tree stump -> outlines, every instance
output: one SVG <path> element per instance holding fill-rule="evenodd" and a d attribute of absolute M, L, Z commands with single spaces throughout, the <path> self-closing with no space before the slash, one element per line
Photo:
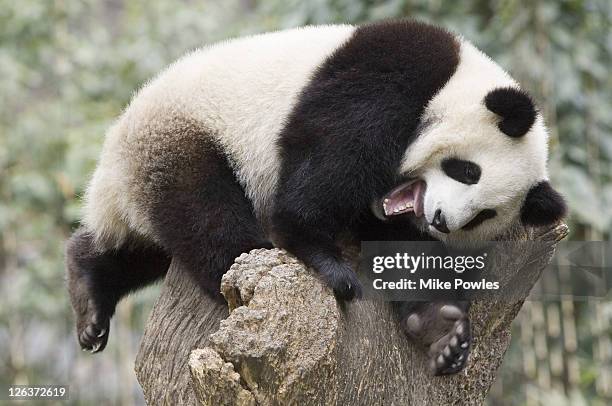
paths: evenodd
<path fill-rule="evenodd" d="M 181 271 L 179 263 L 173 262 L 147 325 L 136 362 L 136 373 L 148 404 L 261 405 L 481 405 L 494 381 L 510 341 L 510 328 L 528 292 L 510 301 L 476 300 L 470 310 L 474 342 L 466 370 L 454 376 L 434 377 L 428 374 L 425 355 L 404 336 L 393 317 L 389 303 L 373 300 L 360 300 L 349 303 L 338 303 L 330 290 L 297 260 L 281 249 L 266 250 L 260 249 L 240 256 L 222 280 L 222 291 L 229 304 L 222 305 L 203 295 Z M 549 229 L 523 230 L 512 239 L 544 241 L 546 248 L 496 257 L 496 265 L 506 276 L 501 284 L 509 284 L 516 278 L 529 281 L 529 287 L 533 286 L 552 256 L 555 244 L 567 235 L 567 226 L 561 224 Z"/>

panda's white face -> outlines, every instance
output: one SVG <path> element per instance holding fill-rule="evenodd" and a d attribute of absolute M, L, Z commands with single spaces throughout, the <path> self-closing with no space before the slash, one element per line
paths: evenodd
<path fill-rule="evenodd" d="M 464 126 L 461 130 L 445 119 L 433 124 L 424 136 L 431 139 L 446 140 L 440 149 L 436 149 L 424 165 L 406 174 L 424 181 L 422 216 L 416 221 L 435 237 L 444 241 L 486 241 L 491 240 L 502 233 L 518 220 L 521 207 L 530 188 L 546 176 L 546 132 L 539 118 L 529 133 L 519 139 L 511 138 L 500 132 L 495 122 L 488 117 L 492 112 L 473 112 L 469 115 L 474 126 Z M 529 138 L 540 139 L 540 142 L 530 142 Z M 446 138 L 443 134 L 457 134 Z"/>
<path fill-rule="evenodd" d="M 387 215 L 400 214 L 404 211 L 414 212 L 415 222 L 434 237 L 447 242 L 476 241 L 490 241 L 501 234 L 517 221 L 526 196 L 531 187 L 546 178 L 546 131 L 539 116 L 526 136 L 513 138 L 501 133 L 496 124 L 494 115 L 483 106 L 469 114 L 471 124 L 447 118 L 431 119 L 418 140 L 407 152 L 402 174 L 410 180 L 387 195 L 387 202 L 382 202 Z M 422 158 L 421 162 L 416 159 L 417 152 Z"/>
<path fill-rule="evenodd" d="M 386 215 L 400 214 L 404 211 L 414 212 L 415 222 L 434 237 L 450 243 L 459 243 L 463 241 L 489 241 L 500 235 L 519 219 L 526 196 L 533 186 L 547 179 L 547 132 L 540 115 L 532 108 L 531 113 L 521 111 L 521 99 L 514 106 L 512 98 L 518 86 L 499 66 L 467 42 L 462 42 L 460 63 L 455 74 L 443 89 L 431 100 L 424 114 L 417 138 L 406 151 L 400 170 L 401 175 L 411 180 L 388 194 L 383 204 Z M 508 117 L 499 116 L 484 100 L 497 89 L 510 90 L 496 95 L 511 111 Z M 509 126 L 517 124 L 520 129 L 523 112 L 528 115 L 529 127 L 525 127 L 521 134 L 512 134 L 513 129 L 507 130 L 510 136 L 502 131 L 504 118 Z"/>

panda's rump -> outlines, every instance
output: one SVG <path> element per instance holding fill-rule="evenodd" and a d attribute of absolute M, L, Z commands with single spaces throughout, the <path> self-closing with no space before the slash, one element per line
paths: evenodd
<path fill-rule="evenodd" d="M 209 150 L 214 147 L 210 133 L 198 123 L 186 118 L 169 114 L 167 109 L 135 118 L 134 114 L 143 114 L 128 110 L 108 133 L 98 167 L 86 193 L 84 222 L 87 228 L 95 233 L 97 242 L 104 248 L 120 247 L 126 240 L 134 237 L 155 242 L 157 234 L 153 226 L 156 206 L 161 198 L 167 198 L 172 191 L 196 191 L 200 180 L 206 170 L 206 158 Z"/>

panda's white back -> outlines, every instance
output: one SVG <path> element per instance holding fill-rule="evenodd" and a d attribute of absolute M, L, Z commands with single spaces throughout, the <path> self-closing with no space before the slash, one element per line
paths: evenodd
<path fill-rule="evenodd" d="M 190 148 L 192 141 L 180 139 L 182 125 L 186 122 L 202 127 L 202 136 L 213 138 L 223 149 L 247 195 L 251 199 L 258 214 L 266 213 L 273 193 L 280 164 L 275 142 L 299 94 L 316 68 L 336 49 L 351 37 L 355 27 L 347 25 L 331 25 L 307 27 L 259 35 L 227 41 L 194 51 L 175 62 L 136 93 L 132 101 L 115 125 L 108 131 L 100 161 L 86 194 L 85 201 L 84 223 L 108 244 L 120 244 L 132 231 L 149 238 L 153 235 L 149 222 L 142 210 L 142 197 L 133 185 L 139 181 L 132 178 L 143 164 L 143 155 L 152 159 L 181 159 L 182 148 Z M 156 157 L 152 147 L 163 143 L 175 149 L 175 156 Z"/>

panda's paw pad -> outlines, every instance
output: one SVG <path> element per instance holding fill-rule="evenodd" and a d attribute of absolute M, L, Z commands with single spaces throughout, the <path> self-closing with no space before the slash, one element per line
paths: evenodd
<path fill-rule="evenodd" d="M 96 310 L 96 306 L 89 299 L 88 304 L 88 309 L 83 318 L 77 322 L 77 334 L 79 343 L 83 351 L 87 351 L 93 353 L 101 352 L 106 346 L 108 341 L 110 324 L 110 317 L 101 312 Z"/>
<path fill-rule="evenodd" d="M 429 357 L 429 368 L 433 375 L 443 375 L 454 374 L 462 370 L 467 363 L 471 345 L 470 328 L 468 318 L 464 318 L 454 322 L 452 327 L 449 332 L 430 345 L 428 353 Z"/>
<path fill-rule="evenodd" d="M 455 305 L 431 303 L 419 311 L 408 315 L 403 322 L 403 327 L 407 335 L 426 347 L 429 358 L 429 368 L 434 375 L 444 375 L 457 373 L 463 369 L 467 363 L 471 344 L 471 335 L 469 319 L 466 312 Z"/>

